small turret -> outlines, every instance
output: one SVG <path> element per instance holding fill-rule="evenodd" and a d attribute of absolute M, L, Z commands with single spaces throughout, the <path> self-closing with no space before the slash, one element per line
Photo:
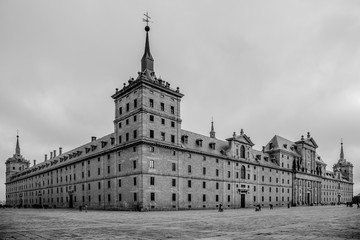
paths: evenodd
<path fill-rule="evenodd" d="M 215 133 L 214 128 L 213 120 L 212 119 L 211 126 L 210 137 L 212 138 L 216 138 L 215 135 L 216 131 Z"/>

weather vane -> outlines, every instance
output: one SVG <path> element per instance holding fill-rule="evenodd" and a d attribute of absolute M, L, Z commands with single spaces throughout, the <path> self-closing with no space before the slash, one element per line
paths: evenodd
<path fill-rule="evenodd" d="M 148 12 L 145 14 L 144 15 L 146 18 L 147 19 L 143 18 L 143 22 L 146 22 L 148 28 L 148 26 L 149 22 L 153 22 L 148 19 L 152 19 L 151 18 L 148 14 Z"/>

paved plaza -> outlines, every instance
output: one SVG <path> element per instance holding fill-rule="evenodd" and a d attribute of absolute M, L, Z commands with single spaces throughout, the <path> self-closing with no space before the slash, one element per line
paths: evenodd
<path fill-rule="evenodd" d="M 240 209 L 232 210 L 226 209 L 223 213 L 215 210 L 167 211 L 153 212 L 94 211 L 90 210 L 86 213 L 73 209 L 0 209 L 0 239 L 220 239 L 333 239 L 360 239 L 360 209 L 355 207 L 342 206 L 323 206 L 309 207 L 275 208 L 271 210 L 264 207 L 261 212 L 256 212 L 252 209 Z"/>

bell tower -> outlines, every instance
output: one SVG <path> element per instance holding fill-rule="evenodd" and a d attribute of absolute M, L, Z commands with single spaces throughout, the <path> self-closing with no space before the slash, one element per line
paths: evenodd
<path fill-rule="evenodd" d="M 17 137 L 15 150 L 15 154 L 10 158 L 9 157 L 5 163 L 6 165 L 6 182 L 10 181 L 12 176 L 17 173 L 28 168 L 29 168 L 30 162 L 28 161 L 24 158 L 23 157 L 20 152 L 19 137 L 19 135 L 15 136 Z"/>

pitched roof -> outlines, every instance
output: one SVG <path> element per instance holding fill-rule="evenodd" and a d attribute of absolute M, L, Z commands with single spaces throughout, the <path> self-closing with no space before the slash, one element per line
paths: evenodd
<path fill-rule="evenodd" d="M 269 142 L 265 147 L 265 151 L 281 150 L 286 151 L 300 157 L 300 156 L 296 150 L 297 148 L 295 143 L 289 140 L 277 135 L 275 135 Z"/>

